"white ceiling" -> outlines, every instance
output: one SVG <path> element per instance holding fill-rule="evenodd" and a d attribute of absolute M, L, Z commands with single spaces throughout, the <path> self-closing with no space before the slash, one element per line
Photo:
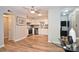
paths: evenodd
<path fill-rule="evenodd" d="M 28 18 L 33 19 L 39 19 L 44 18 L 48 18 L 48 11 L 47 7 L 43 7 L 42 5 L 42 7 L 38 6 L 36 6 L 33 8 L 38 10 L 36 11 L 39 11 L 42 15 L 43 16 L 38 16 L 38 14 L 36 13 L 32 14 L 31 12 L 30 14 L 30 11 L 32 7 L 27 6 L 29 7 L 24 6 L 21 8 L 23 8 L 28 16 Z"/>
<path fill-rule="evenodd" d="M 79 7 L 75 6 L 34 6 L 34 8 L 38 9 L 42 15 L 43 16 L 39 16 L 36 14 L 32 14 L 31 15 L 30 10 L 32 6 L 4 6 L 7 7 L 9 9 L 14 10 L 13 13 L 15 11 L 19 14 L 25 15 L 30 19 L 37 19 L 46 18 L 44 19 L 48 18 L 48 9 L 51 8 L 57 8 L 57 7 L 62 9 L 62 11 L 66 8 L 71 9 L 75 8 L 73 9 L 78 8 L 79 8 Z"/>
<path fill-rule="evenodd" d="M 32 7 L 33 6 L 5 6 L 4 8 L 6 9 L 7 7 L 7 9 L 19 14 L 23 15 L 27 15 L 25 16 L 28 17 L 30 19 L 37 19 L 46 18 L 44 19 L 48 18 L 48 8 L 45 6 L 41 6 L 43 7 L 39 6 L 34 6 L 35 10 L 36 8 L 38 12 L 39 11 L 42 15 L 43 16 L 38 16 L 35 12 L 35 14 L 30 13 L 30 11 Z"/>

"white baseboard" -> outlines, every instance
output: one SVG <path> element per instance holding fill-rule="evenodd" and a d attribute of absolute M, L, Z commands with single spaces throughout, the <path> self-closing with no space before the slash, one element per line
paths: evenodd
<path fill-rule="evenodd" d="M 4 45 L 0 45 L 0 48 L 4 47 Z"/>
<path fill-rule="evenodd" d="M 16 42 L 21 40 L 23 39 L 15 39 L 14 41 Z"/>
<path fill-rule="evenodd" d="M 52 42 L 48 40 L 49 43 L 53 43 Z"/>
<path fill-rule="evenodd" d="M 25 37 L 27 36 L 23 37 L 19 39 L 13 40 L 16 42 L 21 40 L 25 38 L 27 38 Z"/>
<path fill-rule="evenodd" d="M 50 43 L 60 44 L 60 42 L 53 42 L 48 40 L 49 44 Z"/>

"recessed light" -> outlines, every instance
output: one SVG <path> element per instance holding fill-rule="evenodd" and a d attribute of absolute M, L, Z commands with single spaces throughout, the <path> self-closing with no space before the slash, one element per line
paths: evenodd
<path fill-rule="evenodd" d="M 35 13 L 36 12 L 31 10 L 31 13 Z"/>
<path fill-rule="evenodd" d="M 70 10 L 67 9 L 63 12 L 68 12 Z"/>
<path fill-rule="evenodd" d="M 42 16 L 42 14 L 38 14 L 38 16 Z"/>

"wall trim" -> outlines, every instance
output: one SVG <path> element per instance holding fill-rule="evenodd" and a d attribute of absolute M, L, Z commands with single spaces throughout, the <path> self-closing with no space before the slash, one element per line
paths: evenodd
<path fill-rule="evenodd" d="M 3 45 L 0 45 L 0 48 L 4 47 L 4 43 Z"/>
<path fill-rule="evenodd" d="M 13 40 L 16 42 L 24 39 L 28 36 L 24 36 L 26 37 L 23 37 L 19 39 Z"/>
<path fill-rule="evenodd" d="M 49 40 L 48 41 L 49 43 L 53 43 Z"/>
<path fill-rule="evenodd" d="M 49 43 L 60 44 L 60 42 L 55 42 L 48 40 Z"/>
<path fill-rule="evenodd" d="M 57 42 L 53 42 L 49 41 L 49 43 L 55 44 L 55 45 L 60 47 L 61 45 L 61 43 Z"/>

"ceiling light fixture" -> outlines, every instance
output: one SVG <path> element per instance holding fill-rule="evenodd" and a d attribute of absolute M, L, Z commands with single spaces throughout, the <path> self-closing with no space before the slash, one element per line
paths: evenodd
<path fill-rule="evenodd" d="M 36 13 L 35 12 L 33 5 L 30 12 L 32 13 Z"/>
<path fill-rule="evenodd" d="M 68 12 L 70 10 L 67 9 L 63 12 Z"/>
<path fill-rule="evenodd" d="M 30 12 L 33 14 L 35 13 L 39 16 L 41 16 L 43 15 L 39 12 L 41 11 L 36 8 L 35 9 L 33 5 Z"/>
<path fill-rule="evenodd" d="M 31 10 L 31 13 L 35 13 L 35 11 L 33 10 Z"/>
<path fill-rule="evenodd" d="M 41 12 L 40 14 L 39 12 L 38 16 L 42 16 Z"/>

